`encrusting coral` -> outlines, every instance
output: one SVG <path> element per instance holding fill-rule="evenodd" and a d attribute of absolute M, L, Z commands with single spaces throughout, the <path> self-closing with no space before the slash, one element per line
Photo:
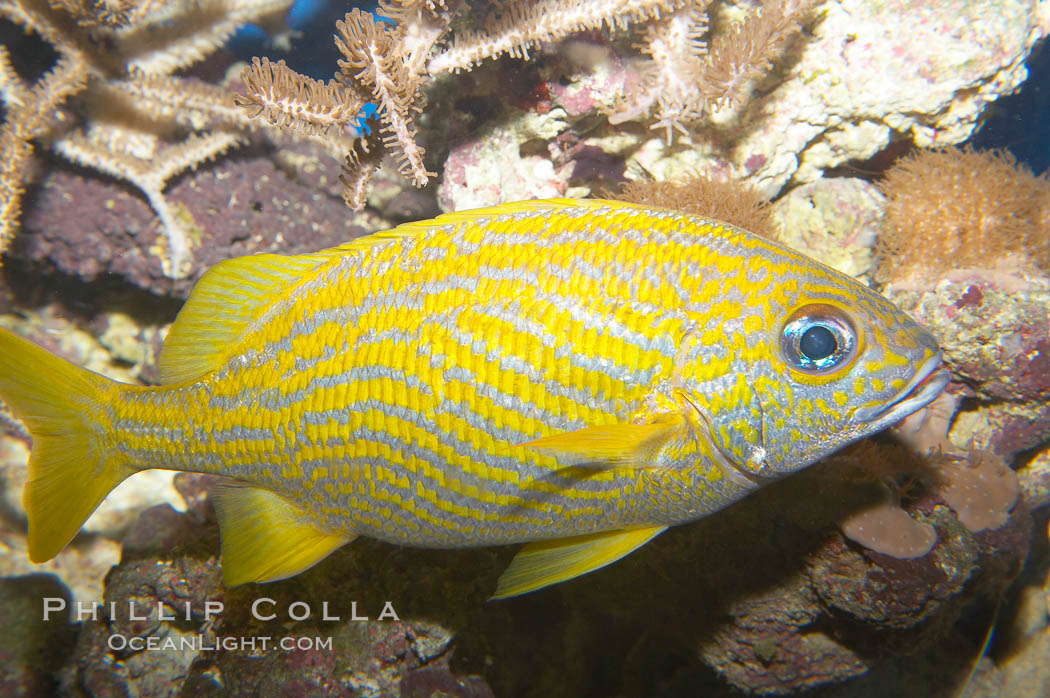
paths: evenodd
<path fill-rule="evenodd" d="M 839 477 L 859 485 L 877 485 L 879 492 L 866 503 L 853 509 L 837 523 L 844 536 L 869 549 L 900 559 L 913 559 L 927 555 L 938 541 L 937 531 L 926 521 L 917 520 L 902 507 L 902 502 L 921 493 L 932 495 L 947 504 L 962 525 L 972 533 L 997 529 L 1005 524 L 1019 497 L 1020 487 L 1017 475 L 994 451 L 969 444 L 966 448 L 958 448 L 947 437 L 960 400 L 949 393 L 945 394 L 892 429 L 892 437 L 863 440 L 829 458 Z"/>
<path fill-rule="evenodd" d="M 1035 176 L 1006 151 L 981 152 L 966 148 L 950 148 L 920 151 L 906 157 L 889 170 L 878 188 L 886 198 L 885 221 L 876 252 L 880 260 L 876 274 L 879 281 L 904 281 L 917 276 L 940 279 L 948 272 L 969 269 L 987 269 L 1008 274 L 1050 273 L 1050 180 Z"/>
<path fill-rule="evenodd" d="M 357 130 L 362 105 L 370 101 L 377 105 L 383 146 L 394 154 L 403 175 L 422 187 L 434 173 L 427 170 L 414 122 L 425 106 L 422 88 L 440 74 L 468 70 L 484 60 L 506 54 L 524 59 L 540 43 L 555 42 L 584 30 L 625 30 L 639 24 L 640 50 L 650 58 L 639 81 L 607 110 L 612 123 L 651 117 L 653 128 L 664 128 L 669 143 L 675 130 L 684 132 L 715 108 L 740 104 L 748 96 L 755 78 L 766 73 L 772 60 L 799 28 L 815 0 L 767 0 L 743 19 L 711 37 L 706 14 L 712 0 L 539 0 L 510 0 L 493 5 L 483 20 L 475 19 L 476 9 L 461 0 L 380 0 L 378 13 L 392 22 L 377 21 L 372 14 L 355 9 L 337 24 L 336 46 L 343 55 L 336 78 L 325 83 L 297 73 L 283 63 L 256 58 L 241 77 L 248 91 L 236 98 L 237 104 L 275 125 L 305 133 L 328 136 Z M 367 146 L 348 150 L 344 197 L 350 207 L 364 207 L 363 185 L 376 167 L 375 151 Z"/>
<path fill-rule="evenodd" d="M 163 191 L 172 177 L 220 155 L 244 141 L 246 134 L 259 126 L 244 111 L 233 106 L 225 89 L 177 73 L 221 47 L 238 27 L 285 12 L 293 0 L 205 0 L 188 4 L 175 0 L 113 0 L 86 4 L 69 0 L 0 0 L 0 14 L 51 45 L 58 55 L 55 65 L 32 85 L 21 76 L 7 46 L 0 46 L 0 94 L 7 112 L 0 133 L 0 254 L 5 250 L 20 224 L 20 204 L 28 176 L 26 165 L 35 141 L 72 162 L 131 183 L 145 195 L 164 229 L 166 247 L 165 272 L 174 279 L 187 275 L 195 227 L 166 201 Z M 351 142 L 335 140 L 335 148 Z"/>
<path fill-rule="evenodd" d="M 923 481 L 921 475 L 932 472 L 931 463 L 910 449 L 894 442 L 865 440 L 846 449 L 830 459 L 840 477 L 860 487 L 871 487 L 871 495 L 865 503 L 855 508 L 839 520 L 838 525 L 844 536 L 868 549 L 900 559 L 913 559 L 927 555 L 937 542 L 937 533 L 929 523 L 916 520 L 902 506 L 902 501 Z"/>

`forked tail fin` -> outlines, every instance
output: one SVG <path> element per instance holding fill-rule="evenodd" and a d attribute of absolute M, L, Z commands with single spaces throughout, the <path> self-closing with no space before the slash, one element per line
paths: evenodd
<path fill-rule="evenodd" d="M 31 561 L 41 562 L 51 559 L 68 544 L 89 516 L 113 488 L 134 472 L 132 468 L 106 456 L 99 441 L 101 427 L 93 421 L 100 403 L 111 399 L 120 384 L 74 365 L 36 345 L 0 328 L 0 397 L 23 422 L 33 439 L 28 480 L 22 497 L 29 521 L 28 550 Z"/>

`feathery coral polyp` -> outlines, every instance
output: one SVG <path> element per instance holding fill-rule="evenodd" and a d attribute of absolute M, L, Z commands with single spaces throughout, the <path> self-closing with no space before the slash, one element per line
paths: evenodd
<path fill-rule="evenodd" d="M 293 129 L 309 135 L 326 135 L 330 130 L 343 128 L 357 118 L 365 103 L 363 99 L 348 88 L 333 80 L 326 83 L 301 76 L 288 68 L 283 60 L 274 63 L 265 58 L 254 58 L 251 65 L 242 72 L 241 78 L 248 90 L 247 94 L 234 94 L 234 104 L 249 110 L 249 119 L 262 115 L 274 126 Z"/>
<path fill-rule="evenodd" d="M 941 276 L 950 270 L 998 267 L 998 271 L 1017 273 L 1050 273 L 1050 181 L 1045 177 L 1036 177 L 1006 151 L 981 152 L 966 148 L 948 148 L 943 150 L 921 151 L 905 158 L 888 171 L 878 188 L 887 197 L 884 228 L 878 243 L 878 277 L 883 280 L 903 280 L 918 274 Z"/>

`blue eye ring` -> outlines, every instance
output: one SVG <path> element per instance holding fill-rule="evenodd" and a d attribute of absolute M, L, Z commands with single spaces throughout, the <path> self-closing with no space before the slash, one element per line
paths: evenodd
<path fill-rule="evenodd" d="M 826 304 L 811 304 L 802 307 L 793 312 L 781 330 L 780 341 L 781 354 L 790 367 L 806 375 L 825 377 L 838 372 L 849 365 L 856 356 L 858 347 L 858 334 L 851 319 L 842 309 Z"/>

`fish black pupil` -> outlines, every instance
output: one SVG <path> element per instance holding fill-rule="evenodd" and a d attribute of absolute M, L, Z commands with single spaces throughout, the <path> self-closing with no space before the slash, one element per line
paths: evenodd
<path fill-rule="evenodd" d="M 835 336 L 827 327 L 816 325 L 808 329 L 802 334 L 799 345 L 799 349 L 802 355 L 808 359 L 814 361 L 826 358 L 834 353 L 837 348 L 837 342 Z"/>

